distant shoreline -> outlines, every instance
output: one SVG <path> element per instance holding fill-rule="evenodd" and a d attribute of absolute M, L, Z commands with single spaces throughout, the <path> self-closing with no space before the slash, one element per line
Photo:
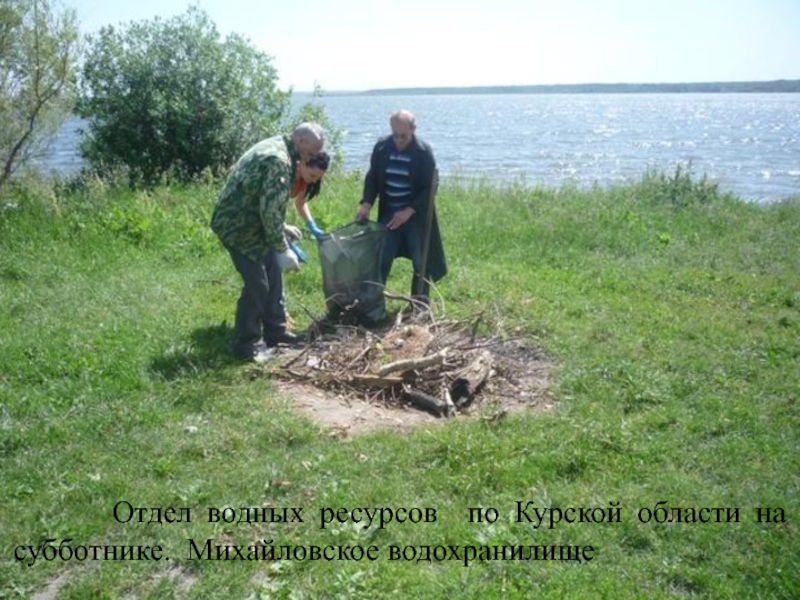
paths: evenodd
<path fill-rule="evenodd" d="M 375 96 L 388 95 L 511 94 L 577 94 L 610 93 L 635 94 L 640 93 L 800 93 L 800 80 L 775 80 L 773 81 L 677 83 L 644 83 L 640 84 L 622 83 L 568 84 L 536 85 L 482 86 L 450 87 L 417 87 L 372 89 L 360 91 L 324 91 L 324 95 L 371 95 Z"/>

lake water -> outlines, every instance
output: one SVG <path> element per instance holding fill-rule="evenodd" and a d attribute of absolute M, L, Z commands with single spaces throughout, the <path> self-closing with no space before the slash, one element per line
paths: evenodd
<path fill-rule="evenodd" d="M 800 194 L 800 94 L 575 94 L 433 95 L 377 96 L 333 94 L 315 100 L 324 104 L 332 124 L 346 132 L 343 147 L 346 170 L 366 171 L 373 142 L 389 132 L 388 117 L 397 108 L 407 108 L 417 115 L 419 136 L 432 144 L 442 177 L 486 178 L 502 182 L 520 181 L 528 185 L 559 186 L 568 182 L 584 187 L 636 180 L 650 169 L 673 173 L 678 165 L 689 166 L 697 176 L 704 174 L 725 190 L 752 201 L 769 201 Z M 63 172 L 77 170 L 81 164 L 76 149 L 75 121 L 64 128 L 41 166 Z M 308 95 L 294 94 L 295 105 L 308 101 Z"/>

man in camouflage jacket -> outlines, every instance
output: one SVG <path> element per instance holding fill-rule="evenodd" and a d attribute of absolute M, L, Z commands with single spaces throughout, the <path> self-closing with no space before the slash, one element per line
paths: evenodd
<path fill-rule="evenodd" d="M 280 135 L 258 142 L 237 161 L 215 205 L 210 226 L 230 254 L 235 267 L 243 278 L 243 288 L 237 303 L 232 353 L 241 358 L 261 362 L 268 356 L 267 347 L 297 341 L 298 337 L 286 330 L 286 315 L 283 299 L 282 270 L 295 270 L 299 268 L 298 258 L 288 246 L 284 234 L 286 211 L 298 161 L 307 161 L 322 150 L 324 143 L 324 131 L 317 123 L 303 123 L 296 128 L 290 137 Z"/>

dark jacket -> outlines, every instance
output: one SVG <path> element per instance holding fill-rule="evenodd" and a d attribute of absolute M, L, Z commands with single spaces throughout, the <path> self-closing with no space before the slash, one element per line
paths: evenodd
<path fill-rule="evenodd" d="M 411 204 L 415 213 L 404 226 L 411 226 L 425 232 L 429 204 L 431 200 L 431 185 L 436 165 L 431 146 L 415 136 L 409 146 L 411 157 L 410 169 L 412 184 L 412 199 Z M 389 159 L 390 151 L 395 147 L 390 136 L 378 141 L 373 150 L 370 162 L 370 167 L 365 178 L 362 201 L 372 205 L 377 197 L 379 198 L 378 213 L 379 222 L 388 210 L 389 202 L 385 187 L 385 174 Z M 447 274 L 447 266 L 434 205 L 434 209 L 431 227 L 429 250 L 426 269 L 426 277 L 436 282 Z M 403 246 L 398 250 L 398 256 L 410 258 L 409 250 Z"/>

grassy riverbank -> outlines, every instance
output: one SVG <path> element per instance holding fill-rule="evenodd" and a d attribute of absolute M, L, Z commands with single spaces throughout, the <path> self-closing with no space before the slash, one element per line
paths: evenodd
<path fill-rule="evenodd" d="M 159 188 L 151 193 L 113 189 L 99 182 L 68 191 L 33 185 L 0 199 L 0 307 L 0 598 L 30 597 L 46 589 L 62 598 L 615 598 L 796 598 L 800 590 L 800 408 L 797 403 L 800 378 L 800 201 L 761 206 L 743 203 L 679 174 L 606 190 L 498 188 L 487 184 L 448 182 L 439 195 L 439 217 L 452 271 L 438 289 L 448 317 L 466 317 L 486 308 L 487 331 L 529 336 L 556 364 L 551 393 L 556 410 L 499 420 L 464 419 L 403 434 L 383 430 L 339 441 L 299 415 L 257 368 L 229 361 L 226 341 L 239 285 L 236 273 L 206 225 L 219 184 Z M 230 560 L 198 560 L 189 539 L 200 549 L 210 540 L 241 548 L 245 559 L 252 544 L 377 547 L 379 559 L 248 561 L 229 550 Z M 575 561 L 476 560 L 464 567 L 464 548 L 488 546 L 593 546 L 593 561 Z M 432 523 L 333 524 L 320 528 L 321 508 L 434 508 L 438 519 Z M 287 277 L 288 300 L 301 327 L 324 308 L 315 249 L 306 241 L 312 264 Z M 517 523 L 517 502 L 541 508 L 621 506 L 620 523 Z M 361 183 L 353 176 L 332 177 L 312 209 L 326 229 L 353 217 Z M 161 546 L 160 560 L 90 560 L 54 560 L 45 540 L 56 546 Z M 208 522 L 208 508 L 301 507 L 304 522 L 245 525 Z M 704 508 L 739 508 L 739 522 L 639 522 L 639 510 L 665 507 L 693 508 L 708 521 Z M 192 521 L 154 524 L 115 521 L 113 508 L 121 501 L 136 507 L 190 507 Z M 441 551 L 432 563 L 389 559 L 391 546 L 459 546 L 460 561 Z M 469 507 L 497 508 L 495 524 L 469 522 Z M 404 293 L 409 271 L 404 264 L 389 286 Z M 756 507 L 770 508 L 771 522 L 758 522 Z"/>

